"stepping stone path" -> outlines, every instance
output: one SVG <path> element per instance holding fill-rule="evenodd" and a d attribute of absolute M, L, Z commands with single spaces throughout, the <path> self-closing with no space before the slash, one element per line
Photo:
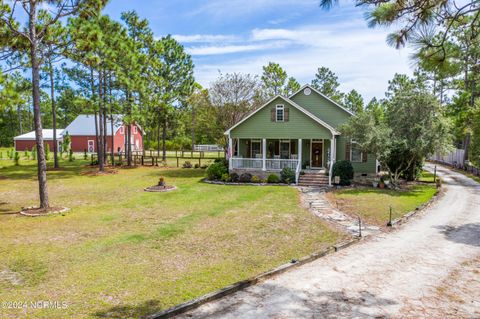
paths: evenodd
<path fill-rule="evenodd" d="M 354 236 L 359 236 L 359 219 L 334 208 L 325 197 L 326 187 L 297 187 L 300 192 L 301 200 L 302 205 L 310 210 L 314 215 L 327 221 L 335 224 L 348 233 Z M 380 228 L 376 226 L 365 224 L 362 220 L 362 226 L 361 228 L 362 236 L 367 236 L 381 232 Z"/>

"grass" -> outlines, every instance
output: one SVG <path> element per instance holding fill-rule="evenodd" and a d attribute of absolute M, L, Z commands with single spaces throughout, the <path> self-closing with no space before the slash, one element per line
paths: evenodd
<path fill-rule="evenodd" d="M 88 169 L 84 160 L 61 161 L 62 169 L 48 172 L 48 185 L 51 205 L 71 207 L 70 213 L 36 218 L 28 218 L 16 214 L 22 206 L 38 205 L 38 200 L 35 163 L 22 158 L 18 167 L 10 160 L 0 160 L 0 297 L 0 301 L 55 301 L 67 303 L 68 309 L 27 309 L 28 317 L 43 318 L 137 318 L 199 296 L 237 281 L 242 280 L 335 243 L 344 236 L 325 226 L 319 219 L 300 207 L 298 193 L 294 188 L 269 186 L 265 187 L 243 186 L 232 187 L 200 183 L 205 171 L 198 169 L 167 169 L 144 167 L 132 169 L 119 169 L 118 174 L 99 176 L 80 175 Z M 155 183 L 163 175 L 168 183 L 176 185 L 178 190 L 166 193 L 147 193 L 142 189 Z M 2 315 L 9 317 L 24 317 L 24 310 L 2 308 Z"/>
<path fill-rule="evenodd" d="M 396 191 L 396 190 L 373 188 L 362 188 L 348 189 L 331 192 L 327 194 L 328 199 L 336 206 L 343 211 L 359 216 L 368 223 L 381 226 L 385 226 L 389 219 L 390 206 L 392 209 L 392 219 L 398 218 L 413 210 L 422 204 L 426 203 L 436 194 L 436 185 L 422 184 L 417 185 L 410 185 L 407 190 Z"/>

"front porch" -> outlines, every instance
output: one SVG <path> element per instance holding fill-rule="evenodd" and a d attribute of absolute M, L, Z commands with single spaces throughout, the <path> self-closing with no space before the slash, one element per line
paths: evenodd
<path fill-rule="evenodd" d="M 229 141 L 229 165 L 231 170 L 237 171 L 241 170 L 250 171 L 278 173 L 287 167 L 296 172 L 297 183 L 301 170 L 329 171 L 334 160 L 334 152 L 331 151 L 335 143 L 328 139 L 276 139 L 254 138 L 231 138 Z"/>

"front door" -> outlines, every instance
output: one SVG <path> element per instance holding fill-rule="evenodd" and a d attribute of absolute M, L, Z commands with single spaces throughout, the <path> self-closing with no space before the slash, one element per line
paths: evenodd
<path fill-rule="evenodd" d="M 321 142 L 312 142 L 311 153 L 311 167 L 316 168 L 324 167 L 323 166 L 323 159 L 322 161 L 323 155 L 323 143 Z"/>

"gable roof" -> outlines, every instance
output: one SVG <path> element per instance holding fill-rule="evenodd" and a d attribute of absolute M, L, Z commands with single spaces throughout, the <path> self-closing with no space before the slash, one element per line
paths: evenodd
<path fill-rule="evenodd" d="M 306 84 L 303 86 L 297 91 L 288 97 L 290 99 L 296 95 L 301 92 L 306 88 L 309 88 L 316 93 L 327 100 L 332 103 L 336 106 L 350 115 L 354 116 L 355 114 L 341 105 L 337 102 L 331 99 L 318 90 L 313 87 L 309 84 Z"/>
<path fill-rule="evenodd" d="M 262 109 L 268 105 L 276 99 L 279 98 L 283 100 L 291 105 L 319 124 L 326 128 L 334 135 L 340 135 L 340 133 L 334 128 L 305 109 L 296 103 L 289 99 L 280 95 L 276 95 L 260 107 L 252 112 L 240 121 L 226 131 L 224 132 L 224 136 L 230 134 L 230 131 L 234 129 L 247 120 Z"/>
<path fill-rule="evenodd" d="M 32 131 L 27 133 L 14 137 L 14 140 L 36 140 L 35 131 Z M 43 139 L 46 140 L 53 140 L 53 129 L 43 129 L 42 131 Z M 61 140 L 62 138 L 63 129 L 56 129 L 57 140 Z"/>
<path fill-rule="evenodd" d="M 90 136 L 95 135 L 95 116 L 90 114 L 91 115 L 80 115 L 65 128 L 63 133 L 69 132 L 67 133 L 71 136 Z M 123 115 L 115 114 L 113 115 L 114 133 L 115 134 L 119 128 L 123 125 Z M 107 116 L 107 135 L 112 135 L 111 128 L 111 121 Z"/>

